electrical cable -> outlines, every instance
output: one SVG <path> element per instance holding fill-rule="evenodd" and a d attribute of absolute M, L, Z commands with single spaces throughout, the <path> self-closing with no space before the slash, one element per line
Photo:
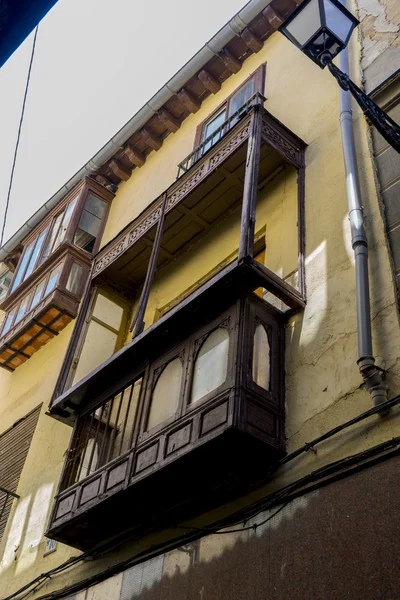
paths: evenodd
<path fill-rule="evenodd" d="M 218 534 L 233 533 L 235 530 L 225 532 L 220 530 L 249 520 L 274 505 L 284 503 L 275 513 L 259 523 L 235 531 L 242 531 L 256 529 L 266 523 L 282 510 L 294 498 L 288 496 L 297 489 L 305 486 L 320 478 L 330 476 L 338 470 L 343 469 L 366 457 L 372 457 L 386 450 L 400 445 L 400 437 L 389 440 L 355 455 L 349 456 L 324 466 L 297 480 L 255 503 L 236 512 L 221 521 L 213 527 L 203 528 L 187 525 L 173 525 L 178 529 L 186 529 L 191 532 L 174 540 L 169 544 L 163 543 L 159 546 L 164 549 L 169 545 L 176 547 L 177 543 L 181 544 L 188 540 L 198 539 L 202 534 Z M 316 445 L 349 427 L 377 413 L 386 412 L 392 407 L 400 403 L 400 395 L 380 405 L 370 409 L 334 428 L 310 442 L 305 444 L 276 463 L 275 467 L 282 465 L 308 451 Z M 99 558 L 111 552 L 127 541 L 123 540 L 106 549 L 102 552 L 96 552 L 96 547 L 92 550 L 71 558 L 60 565 L 38 576 L 33 580 L 2 600 L 12 600 L 27 590 L 27 593 L 17 600 L 22 600 L 30 594 L 32 586 L 90 557 Z M 65 594 L 62 590 L 42 596 L 36 600 L 48 600 L 62 597 L 80 589 L 95 577 L 99 577 L 103 574 L 98 574 L 82 582 L 70 586 Z M 150 558 L 165 550 L 157 548 L 140 553 L 124 562 L 121 570 Z M 120 571 L 115 571 L 122 563 L 120 563 L 102 572 L 108 577 Z"/>
<path fill-rule="evenodd" d="M 34 35 L 31 53 L 24 94 L 22 107 L 17 136 L 13 159 L 9 183 L 4 214 L 0 242 L 0 247 L 2 247 L 4 238 L 5 229 L 7 218 L 11 194 L 16 163 L 20 140 L 22 127 L 25 111 L 27 97 L 30 81 L 33 62 L 34 58 L 39 25 L 37 25 Z"/>

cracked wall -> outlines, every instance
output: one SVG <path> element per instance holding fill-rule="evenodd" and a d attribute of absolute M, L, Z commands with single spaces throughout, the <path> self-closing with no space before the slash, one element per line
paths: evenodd
<path fill-rule="evenodd" d="M 373 89 L 398 69 L 400 64 L 400 0 L 357 0 L 358 10 L 358 17 L 360 21 L 360 32 L 362 48 L 361 67 L 364 73 L 367 92 Z"/>

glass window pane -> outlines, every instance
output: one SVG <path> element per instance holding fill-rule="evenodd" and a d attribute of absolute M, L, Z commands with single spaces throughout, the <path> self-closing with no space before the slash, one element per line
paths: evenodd
<path fill-rule="evenodd" d="M 182 381 L 183 367 L 180 359 L 176 358 L 166 365 L 158 379 L 152 395 L 150 410 L 147 425 L 148 430 L 161 423 L 170 417 L 174 415 L 177 409 L 180 395 Z"/>
<path fill-rule="evenodd" d="M 320 13 L 318 0 L 311 0 L 286 27 L 287 32 L 292 35 L 299 45 L 303 45 L 320 29 L 321 25 Z"/>
<path fill-rule="evenodd" d="M 85 204 L 75 236 L 74 241 L 75 245 L 89 252 L 92 252 L 101 227 L 102 222 L 106 208 L 106 202 L 91 194 L 90 193 L 85 203 Z"/>
<path fill-rule="evenodd" d="M 268 335 L 266 329 L 262 324 L 258 324 L 254 333 L 253 348 L 253 356 L 252 373 L 253 381 L 261 387 L 267 390 L 270 390 L 270 347 Z"/>
<path fill-rule="evenodd" d="M 30 244 L 27 248 L 17 269 L 17 273 L 12 286 L 12 292 L 16 289 L 21 282 L 26 268 L 32 254 L 34 246 L 36 240 Z"/>
<path fill-rule="evenodd" d="M 351 29 L 353 24 L 351 20 L 346 16 L 342 12 L 339 8 L 334 5 L 330 0 L 324 0 L 325 11 L 326 17 L 326 23 L 329 28 L 344 44 Z"/>
<path fill-rule="evenodd" d="M 39 236 L 36 243 L 35 247 L 30 259 L 29 264 L 25 273 L 24 280 L 33 272 L 37 259 L 42 247 L 48 228 L 46 228 Z"/>
<path fill-rule="evenodd" d="M 58 232 L 53 246 L 51 252 L 53 252 L 60 246 L 64 239 L 75 207 L 78 196 L 69 203 L 64 213 L 61 225 L 58 230 Z"/>
<path fill-rule="evenodd" d="M 203 136 L 203 140 L 205 140 L 210 136 L 223 124 L 226 119 L 226 110 L 225 108 L 210 120 L 205 126 Z M 210 148 L 221 138 L 223 133 L 221 129 L 217 134 L 208 141 L 203 148 L 202 153 L 206 152 Z"/>
<path fill-rule="evenodd" d="M 14 308 L 9 314 L 8 312 L 7 318 L 6 316 L 4 327 L 1 334 L 4 335 L 8 332 L 12 325 L 16 311 L 16 308 Z"/>
<path fill-rule="evenodd" d="M 24 316 L 27 311 L 27 310 L 31 297 L 30 293 L 29 295 L 22 299 L 21 303 L 20 303 L 18 311 L 16 316 L 15 323 L 19 322 Z"/>
<path fill-rule="evenodd" d="M 79 381 L 90 372 L 107 359 L 114 353 L 118 337 L 118 334 L 111 331 L 95 321 L 91 321 L 85 336 L 84 342 L 73 380 L 73 384 Z"/>
<path fill-rule="evenodd" d="M 195 361 L 193 381 L 190 402 L 195 402 L 209 393 L 221 385 L 226 379 L 228 363 L 229 343 L 229 334 L 227 330 L 223 328 L 218 328 L 209 335 L 202 345 Z"/>
<path fill-rule="evenodd" d="M 253 95 L 254 84 L 254 80 L 250 79 L 246 84 L 244 84 L 232 98 L 230 102 L 229 111 L 229 116 L 231 116 L 243 106 Z M 231 128 L 239 119 L 239 115 L 229 123 Z"/>
<path fill-rule="evenodd" d="M 50 227 L 50 231 L 48 236 L 44 250 L 40 263 L 41 264 L 49 257 L 53 250 L 53 246 L 61 224 L 61 221 L 63 217 L 64 211 L 63 211 L 57 215 L 53 221 Z"/>
<path fill-rule="evenodd" d="M 77 294 L 79 289 L 83 268 L 81 264 L 74 262 L 72 265 L 68 279 L 66 287 L 67 290 L 74 294 Z"/>
<path fill-rule="evenodd" d="M 36 288 L 32 301 L 31 305 L 31 309 L 33 309 L 40 301 L 42 297 L 45 284 L 43 280 Z"/>
<path fill-rule="evenodd" d="M 4 274 L 0 276 L 0 302 L 2 302 L 6 296 L 13 276 L 12 272 L 8 270 Z"/>
<path fill-rule="evenodd" d="M 120 327 L 123 315 L 123 308 L 111 300 L 100 293 L 97 296 L 95 306 L 93 312 L 93 316 L 105 323 L 111 327 L 118 331 Z"/>
<path fill-rule="evenodd" d="M 53 291 L 57 284 L 58 279 L 63 265 L 59 265 L 56 269 L 53 270 L 48 281 L 45 292 L 44 296 L 46 296 L 51 292 Z"/>

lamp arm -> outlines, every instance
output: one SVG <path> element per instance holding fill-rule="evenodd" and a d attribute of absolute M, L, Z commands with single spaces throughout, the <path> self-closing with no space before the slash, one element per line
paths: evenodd
<path fill-rule="evenodd" d="M 385 140 L 400 154 L 400 126 L 394 121 L 366 94 L 350 79 L 348 75 L 344 73 L 332 62 L 331 58 L 324 60 L 330 72 L 335 78 L 342 89 L 351 93 L 363 111 L 365 115 L 376 128 Z"/>

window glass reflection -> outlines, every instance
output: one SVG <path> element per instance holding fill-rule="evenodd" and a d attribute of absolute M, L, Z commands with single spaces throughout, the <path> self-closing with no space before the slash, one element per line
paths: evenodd
<path fill-rule="evenodd" d="M 210 334 L 203 343 L 200 349 L 195 362 L 193 379 L 190 403 L 195 402 L 215 389 L 223 383 L 226 379 L 228 363 L 229 341 L 229 332 L 224 328 L 218 328 Z"/>
<path fill-rule="evenodd" d="M 149 415 L 147 425 L 148 430 L 161 423 L 170 417 L 174 415 L 177 410 L 182 381 L 183 367 L 180 359 L 176 358 L 167 364 L 158 379 L 152 395 Z"/>
<path fill-rule="evenodd" d="M 253 344 L 253 354 L 252 373 L 253 381 L 258 385 L 266 390 L 270 390 L 270 346 L 268 334 L 265 328 L 262 324 L 258 324 L 255 330 Z"/>

